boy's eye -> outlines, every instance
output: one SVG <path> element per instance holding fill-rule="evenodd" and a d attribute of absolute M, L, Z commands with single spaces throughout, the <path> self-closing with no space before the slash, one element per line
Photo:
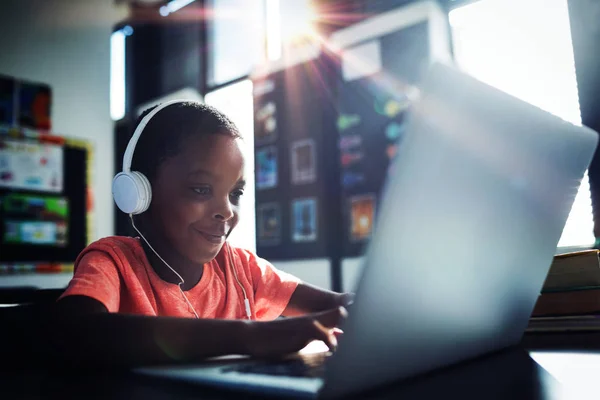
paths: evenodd
<path fill-rule="evenodd" d="M 237 203 L 243 195 L 244 193 L 244 191 L 240 189 L 236 190 L 231 193 L 231 197 L 233 198 L 235 204 L 236 203 Z"/>
<path fill-rule="evenodd" d="M 238 190 L 233 191 L 231 195 L 236 198 L 240 198 L 244 193 L 244 191 L 240 189 Z"/>
<path fill-rule="evenodd" d="M 197 194 L 202 195 L 209 195 L 210 193 L 210 188 L 206 187 L 195 187 L 191 189 Z"/>

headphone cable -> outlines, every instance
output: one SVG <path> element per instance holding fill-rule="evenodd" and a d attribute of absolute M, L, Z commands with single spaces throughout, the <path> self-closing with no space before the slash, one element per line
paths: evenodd
<path fill-rule="evenodd" d="M 198 315 L 191 303 L 180 286 L 185 283 L 185 282 L 181 275 L 174 270 L 158 253 L 135 225 L 132 214 L 129 215 L 132 225 L 134 229 L 140 236 L 156 256 L 176 275 L 180 280 L 178 287 L 183 297 L 197 319 L 199 319 Z"/>

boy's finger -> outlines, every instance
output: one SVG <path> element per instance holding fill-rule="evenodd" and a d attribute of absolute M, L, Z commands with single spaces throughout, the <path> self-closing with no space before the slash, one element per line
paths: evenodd
<path fill-rule="evenodd" d="M 350 306 L 352 305 L 354 301 L 355 295 L 354 293 L 345 293 L 342 295 L 341 304 L 341 305 L 345 307 Z"/>
<path fill-rule="evenodd" d="M 323 341 L 328 347 L 331 351 L 335 351 L 338 344 L 337 339 L 330 329 L 328 329 L 316 320 L 312 320 L 313 324 L 316 328 L 317 332 L 317 339 Z"/>
<path fill-rule="evenodd" d="M 334 328 L 331 330 L 333 334 L 337 337 L 343 334 L 343 331 L 341 329 L 337 328 Z"/>
<path fill-rule="evenodd" d="M 327 311 L 318 313 L 313 316 L 315 320 L 319 321 L 320 324 L 328 328 L 333 328 L 338 326 L 341 322 L 343 320 L 347 317 L 348 313 L 344 307 L 340 307 Z"/>

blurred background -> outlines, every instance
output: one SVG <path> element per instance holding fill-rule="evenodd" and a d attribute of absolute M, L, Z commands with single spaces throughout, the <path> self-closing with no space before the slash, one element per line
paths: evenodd
<path fill-rule="evenodd" d="M 230 239 L 236 245 L 254 250 L 280 268 L 314 284 L 337 290 L 353 290 L 360 275 L 361 261 L 376 220 L 381 191 L 404 132 L 405 116 L 423 73 L 432 62 L 452 60 L 479 79 L 565 119 L 600 131 L 600 24 L 600 2 L 591 0 L 174 0 L 2 0 L 0 16 L 0 287 L 64 288 L 69 281 L 76 256 L 88 243 L 109 235 L 133 235 L 126 218 L 115 208 L 111 193 L 112 176 L 121 170 L 123 154 L 139 114 L 150 106 L 174 98 L 198 100 L 216 107 L 231 117 L 244 135 L 250 181 L 242 205 L 242 222 Z M 597 246 L 600 235 L 600 173 L 597 156 L 583 181 L 556 252 Z M 432 231 L 432 248 L 444 238 Z"/>

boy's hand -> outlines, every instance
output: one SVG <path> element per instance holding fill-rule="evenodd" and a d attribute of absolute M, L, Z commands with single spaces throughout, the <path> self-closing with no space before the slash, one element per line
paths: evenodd
<path fill-rule="evenodd" d="M 340 306 L 347 307 L 352 304 L 354 297 L 354 293 L 339 293 L 323 289 L 303 282 L 298 285 L 282 315 L 289 317 L 299 316 L 336 308 Z"/>
<path fill-rule="evenodd" d="M 341 293 L 339 296 L 339 305 L 343 307 L 347 307 L 351 306 L 354 301 L 355 294 L 347 292 L 348 293 Z"/>
<path fill-rule="evenodd" d="M 250 324 L 247 347 L 247 354 L 256 357 L 275 357 L 297 352 L 314 340 L 322 340 L 333 351 L 337 346 L 336 334 L 340 332 L 337 328 L 342 321 L 347 316 L 347 312 L 342 306 L 332 310 L 301 316 L 266 322 L 254 322 Z"/>

